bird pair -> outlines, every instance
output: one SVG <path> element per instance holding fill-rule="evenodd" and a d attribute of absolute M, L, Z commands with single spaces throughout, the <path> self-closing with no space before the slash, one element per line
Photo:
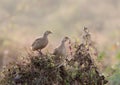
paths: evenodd
<path fill-rule="evenodd" d="M 48 42 L 48 35 L 52 33 L 51 31 L 46 31 L 43 36 L 44 37 L 41 37 L 35 40 L 32 45 L 32 49 L 33 51 L 37 51 L 41 54 L 42 54 L 41 50 L 47 46 Z M 64 37 L 61 43 L 61 45 L 54 50 L 53 55 L 60 56 L 65 56 L 66 54 L 65 42 L 70 39 L 68 37 Z"/>

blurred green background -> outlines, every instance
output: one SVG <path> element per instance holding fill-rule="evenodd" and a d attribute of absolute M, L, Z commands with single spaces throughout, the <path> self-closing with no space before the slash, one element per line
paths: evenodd
<path fill-rule="evenodd" d="M 53 33 L 50 37 L 49 35 L 50 42 L 48 46 L 46 49 L 52 51 L 55 47 L 55 45 L 58 45 L 61 40 L 64 36 L 70 36 L 73 42 L 77 41 L 81 42 L 81 37 L 82 31 L 84 26 L 88 27 L 91 32 L 92 38 L 96 43 L 96 47 L 98 48 L 99 54 L 99 58 L 98 58 L 102 64 L 103 71 L 106 75 L 110 81 L 109 85 L 120 85 L 120 54 L 120 23 L 119 25 L 120 19 L 120 0 L 0 0 L 0 61 L 0 66 L 7 64 L 11 61 L 16 61 L 17 57 L 24 56 L 25 52 L 24 54 L 26 48 L 30 48 L 31 44 L 34 40 L 36 38 L 40 36 L 47 30 L 51 30 Z"/>

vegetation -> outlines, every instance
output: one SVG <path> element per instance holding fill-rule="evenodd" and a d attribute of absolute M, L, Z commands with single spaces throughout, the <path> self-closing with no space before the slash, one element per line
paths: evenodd
<path fill-rule="evenodd" d="M 3 85 L 19 85 L 17 84 L 24 85 L 102 85 L 107 84 L 108 81 L 106 80 L 104 75 L 101 75 L 98 68 L 95 64 L 95 62 L 92 57 L 90 49 L 94 47 L 91 40 L 91 37 L 87 29 L 86 28 L 84 29 L 85 33 L 83 36 L 84 42 L 79 45 L 75 48 L 76 50 L 71 60 L 69 60 L 66 58 L 63 63 L 58 64 L 55 62 L 56 56 L 53 55 L 48 53 L 45 55 L 37 55 L 37 56 L 30 54 L 25 58 L 21 60 L 18 61 L 20 61 L 19 63 L 17 62 L 10 63 L 1 73 L 2 77 L 0 81 L 0 84 Z M 64 59 L 61 57 L 58 59 L 61 61 Z"/>

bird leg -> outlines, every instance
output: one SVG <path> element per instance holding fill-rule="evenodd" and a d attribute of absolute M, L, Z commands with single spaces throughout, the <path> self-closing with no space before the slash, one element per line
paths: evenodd
<path fill-rule="evenodd" d="M 42 54 L 42 53 L 40 49 L 38 51 L 41 56 Z"/>

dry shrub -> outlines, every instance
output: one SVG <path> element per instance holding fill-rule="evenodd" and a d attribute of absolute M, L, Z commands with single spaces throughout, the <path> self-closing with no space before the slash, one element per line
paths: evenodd
<path fill-rule="evenodd" d="M 93 61 L 92 56 L 90 53 L 90 48 L 94 47 L 91 40 L 91 37 L 87 29 L 88 28 L 84 28 L 84 33 L 85 31 L 84 37 L 83 35 L 84 42 L 79 45 L 76 49 L 76 51 L 72 57 L 74 57 L 70 60 L 64 60 L 66 61 L 66 65 L 62 64 L 56 64 L 55 61 L 55 56 L 51 54 L 49 55 L 41 55 L 37 56 L 27 55 L 29 56 L 25 59 L 27 60 L 20 63 L 15 63 L 15 62 L 10 64 L 2 71 L 1 75 L 2 77 L 0 83 L 2 85 L 102 85 L 107 84 L 108 81 L 105 79 L 104 75 L 102 75 L 100 74 L 98 69 L 95 64 L 94 59 Z M 64 59 L 59 59 L 62 60 Z"/>

